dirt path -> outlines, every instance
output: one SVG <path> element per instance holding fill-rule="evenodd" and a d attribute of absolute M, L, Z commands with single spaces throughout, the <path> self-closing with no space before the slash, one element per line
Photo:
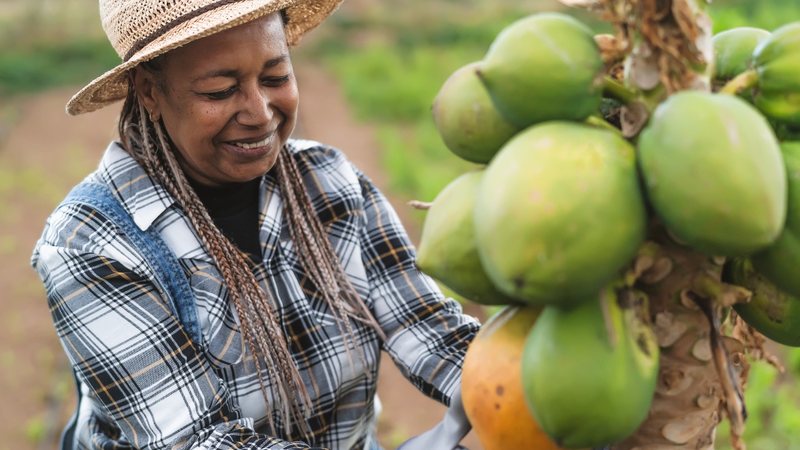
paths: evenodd
<path fill-rule="evenodd" d="M 6 130 L 0 137 L 0 256 L 3 262 L 0 272 L 0 303 L 4 307 L 0 319 L 0 444 L 0 450 L 53 449 L 53 442 L 73 407 L 71 378 L 66 362 L 52 326 L 41 283 L 29 264 L 30 253 L 49 213 L 71 187 L 96 166 L 98 159 L 114 132 L 116 109 L 110 108 L 85 117 L 69 118 L 64 112 L 64 105 L 74 89 L 61 89 L 20 100 L 11 105 L 4 105 L 4 113 L 0 118 L 0 130 Z"/>
<path fill-rule="evenodd" d="M 0 118 L 0 146 L 0 255 L 4 262 L 0 277 L 0 300 L 5 312 L 0 317 L 0 433 L 0 450 L 50 449 L 72 408 L 72 388 L 66 361 L 51 324 L 40 281 L 29 265 L 30 252 L 50 211 L 73 185 L 94 168 L 109 140 L 114 137 L 118 105 L 84 116 L 68 118 L 62 108 L 74 90 L 67 88 L 47 92 L 20 100 L 5 108 Z M 296 134 L 333 145 L 344 150 L 350 159 L 380 187 L 385 188 L 386 180 L 380 165 L 380 154 L 373 130 L 368 126 L 355 121 L 337 84 L 330 75 L 314 65 L 303 65 L 297 69 L 302 97 L 300 123 Z M 445 408 L 421 394 L 406 381 L 389 359 L 382 360 L 378 391 L 384 407 L 380 423 L 380 438 L 387 450 L 393 449 L 403 440 L 430 427 L 441 418 Z M 401 199 L 389 196 L 414 240 L 419 234 L 409 216 L 413 213 Z M 473 435 L 465 443 L 473 450 L 481 449 Z"/>

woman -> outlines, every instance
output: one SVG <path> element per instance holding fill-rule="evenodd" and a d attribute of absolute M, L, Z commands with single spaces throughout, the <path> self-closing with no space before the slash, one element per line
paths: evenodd
<path fill-rule="evenodd" d="M 97 168 L 52 214 L 31 260 L 46 286 L 54 324 L 80 384 L 80 409 L 63 445 L 67 448 L 379 449 L 374 437 L 374 400 L 380 349 L 388 352 L 406 377 L 426 394 L 453 407 L 442 427 L 454 442 L 442 444 L 435 430 L 406 448 L 451 448 L 468 429 L 458 402 L 461 361 L 479 325 L 414 267 L 414 250 L 393 211 L 379 191 L 336 150 L 315 142 L 290 140 L 297 116 L 298 94 L 288 48 L 335 9 L 340 0 L 100 0 L 100 12 L 107 35 L 124 62 L 77 93 L 66 107 L 71 114 L 85 113 L 125 98 L 119 125 L 120 141 L 111 143 Z"/>

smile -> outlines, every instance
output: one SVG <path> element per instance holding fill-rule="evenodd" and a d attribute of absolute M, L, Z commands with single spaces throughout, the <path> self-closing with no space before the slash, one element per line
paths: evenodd
<path fill-rule="evenodd" d="M 262 140 L 255 142 L 251 143 L 241 142 L 230 142 L 230 144 L 245 149 L 251 149 L 263 147 L 267 145 L 271 139 L 271 135 L 269 135 Z"/>

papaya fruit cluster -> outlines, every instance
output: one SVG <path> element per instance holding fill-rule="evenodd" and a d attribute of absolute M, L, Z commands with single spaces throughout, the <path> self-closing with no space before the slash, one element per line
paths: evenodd
<path fill-rule="evenodd" d="M 725 280 L 749 289 L 753 294 L 751 302 L 736 305 L 735 309 L 744 320 L 771 339 L 785 345 L 800 346 L 800 249 L 800 141 L 797 130 L 800 125 L 800 58 L 800 23 L 791 23 L 771 32 L 759 29 L 742 27 L 720 33 L 714 37 L 718 83 L 736 77 L 748 80 L 739 95 L 756 106 L 768 120 L 779 141 L 780 160 L 785 174 L 785 194 L 783 215 L 775 239 L 742 257 L 733 258 L 727 263 L 723 275 Z"/>
<path fill-rule="evenodd" d="M 800 345 L 800 215 L 800 141 L 792 142 L 800 117 L 800 24 L 787 25 L 773 32 L 748 28 L 730 30 L 714 37 L 715 58 L 713 82 L 720 92 L 683 91 L 670 96 L 654 108 L 642 132 L 630 139 L 601 119 L 606 73 L 592 30 L 576 19 L 559 13 L 540 13 L 516 21 L 498 34 L 484 58 L 456 70 L 441 88 L 433 104 L 433 119 L 446 146 L 460 157 L 483 166 L 452 181 L 434 200 L 426 217 L 417 257 L 418 267 L 467 299 L 486 305 L 510 305 L 481 331 L 465 360 L 462 388 L 468 415 L 486 449 L 523 448 L 510 439 L 498 415 L 507 408 L 518 429 L 533 429 L 542 448 L 584 448 L 608 445 L 630 436 L 647 416 L 657 379 L 659 348 L 640 303 L 620 295 L 619 281 L 645 240 L 650 222 L 657 219 L 679 243 L 709 255 L 727 257 L 726 280 L 754 291 L 753 302 L 736 307 L 742 317 L 767 336 L 787 345 Z M 524 398 L 525 412 L 507 402 L 510 395 Z M 734 81 L 742 86 L 732 95 L 724 88 Z M 508 378 L 508 371 L 519 371 L 519 378 Z M 507 325 L 516 331 L 499 333 Z"/>
<path fill-rule="evenodd" d="M 714 37 L 718 84 L 737 76 L 748 81 L 739 95 L 753 104 L 765 115 L 780 141 L 780 152 L 786 176 L 785 221 L 781 223 L 777 238 L 746 257 L 733 258 L 725 265 L 724 280 L 748 288 L 754 295 L 749 303 L 735 305 L 735 309 L 744 320 L 772 340 L 785 345 L 800 346 L 800 141 L 798 130 L 800 123 L 800 23 L 791 23 L 771 32 L 762 29 L 743 27 L 722 32 Z"/>

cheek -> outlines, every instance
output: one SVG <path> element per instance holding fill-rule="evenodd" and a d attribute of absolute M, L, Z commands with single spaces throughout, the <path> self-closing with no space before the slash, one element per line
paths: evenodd
<path fill-rule="evenodd" d="M 219 127 L 220 129 L 228 122 L 229 116 L 229 112 L 223 107 L 210 103 L 206 103 L 199 106 L 196 110 L 197 122 L 207 127 Z"/>
<path fill-rule="evenodd" d="M 293 128 L 296 121 L 299 102 L 298 90 L 296 88 L 292 90 L 284 92 L 277 98 L 273 100 L 285 117 L 289 128 Z"/>
<path fill-rule="evenodd" d="M 183 132 L 190 140 L 209 140 L 222 131 L 229 120 L 229 113 L 223 108 L 219 106 L 211 104 L 199 104 L 192 107 L 181 117 L 180 121 L 182 125 Z"/>
<path fill-rule="evenodd" d="M 213 160 L 217 152 L 215 150 L 216 138 L 224 128 L 227 122 L 226 117 L 227 111 L 223 108 L 210 104 L 195 103 L 197 104 L 186 104 L 173 108 L 169 117 L 165 114 L 164 119 L 169 134 L 179 151 L 186 160 L 192 161 L 196 164 L 206 161 Z"/>
<path fill-rule="evenodd" d="M 273 100 L 275 103 L 280 105 L 281 109 L 285 110 L 289 114 L 293 114 L 297 109 L 299 102 L 299 95 L 296 83 L 293 82 L 290 86 L 285 89 L 281 90 Z"/>

